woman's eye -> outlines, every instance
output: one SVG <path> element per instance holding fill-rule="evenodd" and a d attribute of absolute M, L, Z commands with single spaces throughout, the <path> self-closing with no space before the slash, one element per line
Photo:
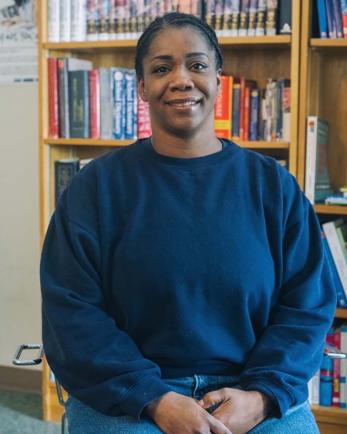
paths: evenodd
<path fill-rule="evenodd" d="M 199 62 L 195 63 L 190 67 L 194 70 L 197 71 L 201 71 L 206 69 L 207 67 L 207 65 Z"/>
<path fill-rule="evenodd" d="M 168 67 L 164 66 L 157 66 L 159 67 L 155 67 L 153 70 L 154 73 L 158 73 L 158 74 L 167 72 L 168 71 Z"/>

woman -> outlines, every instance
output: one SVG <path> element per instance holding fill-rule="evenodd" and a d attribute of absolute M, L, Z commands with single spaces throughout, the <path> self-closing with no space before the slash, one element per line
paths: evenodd
<path fill-rule="evenodd" d="M 41 274 L 43 293 L 43 338 L 47 359 L 56 376 L 70 394 L 66 409 L 71 433 L 164 433 L 172 434 L 211 433 L 319 433 L 307 403 L 307 381 L 319 367 L 325 335 L 332 320 L 336 303 L 322 248 L 319 225 L 312 208 L 291 175 L 272 159 L 240 148 L 232 142 L 215 138 L 213 109 L 220 83 L 222 56 L 213 29 L 191 15 L 173 13 L 157 19 L 148 27 L 138 42 L 136 60 L 139 94 L 149 103 L 153 136 L 97 159 L 81 171 L 61 198 L 48 230 L 42 256 Z"/>

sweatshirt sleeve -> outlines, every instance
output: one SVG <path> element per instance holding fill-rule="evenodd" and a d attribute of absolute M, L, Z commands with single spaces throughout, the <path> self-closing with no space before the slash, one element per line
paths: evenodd
<path fill-rule="evenodd" d="M 268 395 L 275 404 L 275 410 L 278 416 L 283 416 L 290 406 L 296 405 L 307 399 L 307 383 L 320 366 L 326 334 L 332 322 L 336 306 L 336 294 L 331 279 L 330 271 L 325 258 L 319 223 L 312 207 L 296 185 L 295 198 L 288 206 L 283 223 L 283 235 L 280 240 L 281 260 L 277 265 L 280 269 L 281 283 L 278 295 L 271 311 L 269 322 L 251 353 L 241 377 L 241 386 L 246 390 L 258 390 Z M 291 183 L 287 191 L 293 191 L 293 181 Z"/>
<path fill-rule="evenodd" d="M 118 327 L 115 320 L 107 311 L 106 298 L 102 288 L 100 243 L 96 234 L 69 215 L 69 202 L 74 208 L 78 200 L 83 207 L 83 196 L 89 204 L 89 193 L 72 186 L 71 191 L 63 195 L 51 220 L 47 233 L 43 249 L 40 268 L 42 293 L 43 343 L 47 360 L 56 377 L 67 392 L 99 412 L 109 415 L 127 414 L 139 418 L 144 407 L 151 401 L 167 393 L 169 389 L 162 380 L 159 367 L 151 361 L 144 358 L 134 341 Z M 84 211 L 86 215 L 89 211 L 87 204 Z M 74 188 L 79 195 L 73 194 Z"/>

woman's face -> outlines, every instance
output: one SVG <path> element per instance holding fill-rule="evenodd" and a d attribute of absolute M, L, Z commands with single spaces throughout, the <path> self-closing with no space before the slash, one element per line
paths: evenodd
<path fill-rule="evenodd" d="M 188 136 L 201 129 L 206 129 L 206 133 L 213 127 L 214 111 L 214 103 L 218 92 L 220 80 L 220 71 L 216 72 L 215 55 L 214 51 L 210 48 L 202 35 L 191 26 L 181 28 L 170 27 L 162 31 L 153 39 L 148 52 L 143 61 L 143 79 L 139 80 L 138 87 L 141 98 L 149 103 L 153 131 L 159 129 L 179 135 Z"/>

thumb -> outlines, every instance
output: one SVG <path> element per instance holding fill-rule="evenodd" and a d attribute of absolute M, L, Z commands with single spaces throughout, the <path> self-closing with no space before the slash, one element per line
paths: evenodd
<path fill-rule="evenodd" d="M 198 401 L 198 404 L 204 408 L 208 408 L 225 400 L 228 398 L 227 393 L 227 389 L 221 389 L 219 390 L 213 391 L 208 393 L 204 395 L 200 401 Z"/>

